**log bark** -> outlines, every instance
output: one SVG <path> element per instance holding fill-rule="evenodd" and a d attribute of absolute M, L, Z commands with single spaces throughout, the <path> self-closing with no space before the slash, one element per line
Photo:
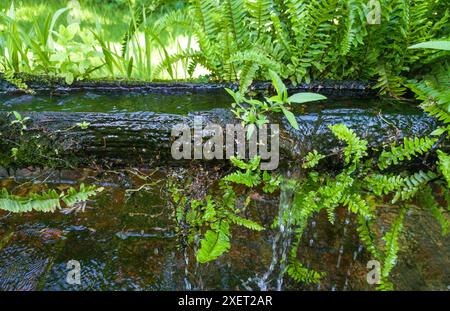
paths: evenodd
<path fill-rule="evenodd" d="M 23 136 L 38 135 L 45 136 L 52 145 L 59 147 L 58 156 L 64 159 L 76 158 L 79 165 L 123 166 L 134 165 L 148 166 L 180 165 L 185 162 L 174 160 L 171 155 L 171 146 L 174 139 L 171 135 L 172 128 L 177 124 L 182 123 L 192 125 L 194 116 L 204 116 L 205 123 L 210 122 L 222 125 L 239 123 L 228 110 L 216 109 L 207 112 L 191 114 L 187 116 L 154 113 L 150 112 L 126 113 L 90 113 L 36 112 L 22 113 L 22 117 L 30 117 L 30 122 Z M 436 124 L 420 110 L 410 109 L 406 112 L 398 109 L 387 109 L 380 111 L 376 108 L 337 108 L 326 108 L 316 112 L 296 113 L 300 128 L 299 132 L 288 125 L 286 118 L 278 116 L 271 116 L 271 122 L 280 124 L 281 132 L 280 152 L 282 160 L 297 160 L 313 149 L 326 154 L 332 153 L 339 144 L 328 128 L 329 125 L 343 123 L 350 127 L 361 137 L 368 140 L 371 147 L 380 147 L 400 140 L 407 136 L 428 134 Z M 83 129 L 75 124 L 84 122 L 89 123 L 89 128 Z M 0 118 L 7 118 L 6 113 L 0 113 Z M 3 135 L 0 139 L 6 139 Z"/>

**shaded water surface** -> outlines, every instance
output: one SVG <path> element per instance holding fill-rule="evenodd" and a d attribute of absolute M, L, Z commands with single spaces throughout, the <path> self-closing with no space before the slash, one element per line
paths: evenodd
<path fill-rule="evenodd" d="M 190 112 L 207 111 L 213 109 L 229 109 L 232 99 L 224 90 L 215 90 L 204 93 L 168 94 L 149 93 L 144 96 L 138 92 L 105 92 L 100 91 L 67 93 L 48 95 L 48 93 L 32 95 L 10 95 L 0 94 L 0 111 L 55 112 L 115 113 L 140 112 L 149 112 L 186 115 Z M 388 113 L 417 114 L 419 110 L 409 103 L 395 102 L 377 99 L 378 98 L 333 96 L 327 95 L 328 100 L 308 105 L 296 105 L 293 109 L 297 112 L 317 112 L 328 109 L 334 110 L 342 108 L 342 113 L 350 112 L 354 109 L 363 109 L 382 110 Z"/>
<path fill-rule="evenodd" d="M 30 173 L 26 171 L 18 172 L 23 178 L 14 180 L 3 175 L 1 185 L 19 194 L 50 187 L 63 190 L 76 182 L 94 183 L 105 187 L 105 191 L 89 203 L 86 211 L 66 214 L 60 211 L 50 214 L 29 213 L 21 215 L 0 214 L 0 290 L 180 290 L 184 289 L 241 290 L 278 289 L 280 284 L 277 260 L 273 271 L 269 271 L 275 251 L 279 259 L 284 247 L 281 239 L 274 249 L 273 244 L 279 232 L 268 230 L 258 233 L 238 228 L 233 231 L 232 251 L 214 262 L 204 265 L 196 265 L 192 249 L 187 260 L 179 249 L 172 218 L 172 208 L 167 205 L 165 183 L 168 173 L 165 169 L 146 173 L 153 176 L 146 180 L 147 186 L 140 192 L 129 191 L 145 184 L 132 173 L 118 172 L 108 174 L 85 170 L 58 173 L 42 173 L 33 183 L 23 184 L 25 180 L 30 180 Z M 283 278 L 281 289 L 338 290 L 373 290 L 372 286 L 366 283 L 366 263 L 371 259 L 357 240 L 353 218 L 343 209 L 338 212 L 337 225 L 328 224 L 326 215 L 320 215 L 311 221 L 305 235 L 299 252 L 301 260 L 309 267 L 328 274 L 319 285 L 310 286 L 295 284 L 287 278 Z M 439 227 L 423 207 L 416 207 L 407 217 L 398 264 L 391 275 L 398 290 L 447 290 L 450 283 L 449 259 L 450 251 L 450 240 L 441 237 Z M 245 216 L 269 227 L 278 214 L 279 195 L 271 197 L 256 196 Z M 69 285 L 66 280 L 68 270 L 67 263 L 72 260 L 80 261 L 82 271 L 81 285 Z M 381 219 L 388 222 L 395 216 L 399 208 L 386 206 L 380 209 Z M 179 176 L 193 173 L 186 170 L 180 170 Z M 45 178 L 46 184 L 38 183 Z"/>

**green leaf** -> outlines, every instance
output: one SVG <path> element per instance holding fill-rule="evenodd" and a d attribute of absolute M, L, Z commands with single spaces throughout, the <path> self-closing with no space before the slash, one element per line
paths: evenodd
<path fill-rule="evenodd" d="M 74 76 L 73 73 L 70 72 L 66 72 L 68 73 L 65 73 L 65 80 L 68 85 L 69 85 L 73 84 L 74 80 Z"/>
<path fill-rule="evenodd" d="M 244 227 L 248 229 L 256 231 L 260 231 L 264 230 L 264 227 L 253 221 L 243 218 L 242 218 L 230 213 L 228 216 L 233 223 Z"/>
<path fill-rule="evenodd" d="M 201 242 L 201 247 L 197 253 L 197 261 L 200 263 L 204 263 L 215 260 L 230 249 L 229 223 L 225 222 L 222 222 L 219 227 L 217 231 L 209 230 L 206 232 L 205 237 Z"/>
<path fill-rule="evenodd" d="M 430 41 L 426 42 L 420 43 L 409 47 L 409 49 L 430 49 L 443 50 L 450 51 L 450 41 Z"/>
<path fill-rule="evenodd" d="M 299 104 L 310 102 L 324 100 L 328 98 L 324 96 L 316 93 L 298 93 L 289 97 L 288 100 L 290 103 L 294 103 Z"/>
<path fill-rule="evenodd" d="M 439 164 L 439 169 L 442 174 L 446 180 L 449 188 L 450 188 L 450 156 L 440 150 L 438 150 Z"/>
<path fill-rule="evenodd" d="M 439 127 L 430 134 L 432 136 L 441 136 L 443 134 L 447 131 L 447 129 L 443 127 Z"/>
<path fill-rule="evenodd" d="M 131 57 L 128 64 L 127 71 L 127 77 L 130 78 L 133 70 L 133 65 L 134 61 L 133 57 Z"/>
<path fill-rule="evenodd" d="M 283 112 L 290 124 L 294 129 L 299 130 L 299 126 L 296 119 L 294 114 L 285 108 L 282 108 Z"/>
<path fill-rule="evenodd" d="M 288 275 L 297 282 L 300 282 L 309 284 L 313 283 L 314 284 L 319 284 L 321 280 L 325 275 L 325 273 L 319 272 L 305 268 L 302 264 L 301 262 L 297 261 L 290 263 L 287 268 Z"/>
<path fill-rule="evenodd" d="M 65 34 L 64 35 L 66 40 L 72 40 L 75 36 L 76 34 L 80 32 L 80 28 L 78 23 L 72 23 L 74 24 L 70 24 L 65 30 Z"/>
<path fill-rule="evenodd" d="M 287 90 L 285 85 L 281 79 L 278 75 L 278 74 L 271 70 L 270 71 L 270 75 L 272 79 L 273 86 L 275 87 L 277 93 L 280 100 L 284 102 L 287 97 Z"/>

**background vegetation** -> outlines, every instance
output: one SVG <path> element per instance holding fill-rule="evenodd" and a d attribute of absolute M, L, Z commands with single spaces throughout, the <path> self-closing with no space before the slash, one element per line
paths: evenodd
<path fill-rule="evenodd" d="M 244 92 L 254 79 L 270 80 L 270 69 L 295 84 L 320 79 L 377 81 L 376 87 L 380 93 L 399 97 L 405 94 L 407 80 L 427 72 L 433 65 L 439 66 L 448 55 L 448 51 L 407 49 L 410 45 L 431 40 L 448 40 L 450 32 L 448 3 L 444 0 L 380 0 L 380 24 L 367 23 L 374 9 L 367 0 L 286 0 L 245 0 L 163 1 L 159 0 L 107 1 L 84 0 L 79 2 L 69 1 L 65 11 L 59 1 L 29 1 L 2 3 L 0 44 L 4 47 L 0 52 L 3 71 L 23 72 L 61 76 L 70 84 L 75 79 L 97 78 L 136 79 L 148 81 L 163 79 L 196 79 L 207 74 L 211 80 L 239 81 Z"/>

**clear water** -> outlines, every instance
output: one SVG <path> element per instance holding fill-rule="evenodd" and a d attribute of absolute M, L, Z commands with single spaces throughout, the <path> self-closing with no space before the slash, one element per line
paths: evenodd
<path fill-rule="evenodd" d="M 138 112 L 148 112 L 182 114 L 186 114 L 190 112 L 207 111 L 213 109 L 229 109 L 232 101 L 231 97 L 223 90 L 216 90 L 206 92 L 175 94 L 148 93 L 144 95 L 138 92 L 73 92 L 65 94 L 54 94 L 49 96 L 47 93 L 34 95 L 10 95 L 0 94 L 0 111 L 41 112 L 70 112 L 115 113 Z M 328 100 L 308 105 L 294 105 L 294 111 L 301 112 L 316 112 L 328 109 L 341 109 L 343 113 L 347 113 L 346 109 L 369 109 L 377 112 L 381 110 L 386 113 L 419 114 L 419 110 L 409 103 L 386 101 L 382 101 L 378 99 L 363 97 L 351 97 L 331 96 L 327 95 Z"/>
<path fill-rule="evenodd" d="M 146 183 L 152 184 L 143 191 L 130 193 L 125 190 L 139 188 L 143 182 L 124 171 L 107 174 L 89 170 L 46 173 L 31 176 L 28 171 L 18 172 L 24 179 L 3 178 L 1 185 L 20 193 L 50 187 L 62 189 L 81 181 L 105 186 L 106 190 L 91 202 L 86 211 L 67 215 L 60 212 L 44 215 L 35 213 L 20 215 L 0 214 L 0 290 L 173 290 L 194 289 L 227 290 L 265 289 L 272 290 L 374 290 L 366 281 L 366 264 L 370 258 L 357 240 L 352 218 L 345 209 L 339 210 L 337 223 L 333 226 L 328 223 L 325 215 L 319 215 L 312 220 L 307 230 L 300 249 L 301 259 L 307 266 L 328 273 L 320 285 L 300 285 L 279 276 L 279 260 L 286 249 L 286 236 L 278 231 L 268 230 L 258 233 L 236 228 L 233 232 L 233 243 L 231 251 L 215 262 L 204 265 L 196 264 L 193 251 L 189 251 L 187 261 L 178 247 L 171 215 L 172 209 L 167 205 L 165 183 L 169 172 L 165 169 L 149 172 L 153 175 Z M 450 252 L 450 241 L 440 235 L 440 228 L 422 207 L 416 207 L 408 216 L 399 261 L 391 276 L 398 290 L 446 290 L 450 282 L 449 258 Z M 276 196 L 259 199 L 256 195 L 246 216 L 268 227 L 277 216 L 280 197 Z M 81 285 L 69 285 L 66 281 L 68 271 L 67 264 L 71 259 L 81 262 Z M 398 210 L 397 206 L 388 206 L 380 209 L 379 213 L 384 221 L 392 220 Z M 32 184 L 17 187 L 26 180 L 39 175 L 46 180 L 46 184 L 40 184 L 36 178 Z M 191 175 L 189 170 L 180 169 L 176 172 L 180 177 Z"/>

